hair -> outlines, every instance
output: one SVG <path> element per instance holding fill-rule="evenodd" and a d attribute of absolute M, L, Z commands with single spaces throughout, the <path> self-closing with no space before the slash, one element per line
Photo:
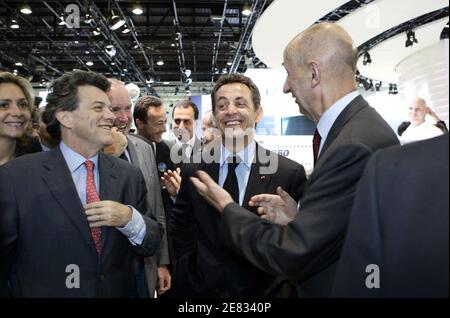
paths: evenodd
<path fill-rule="evenodd" d="M 157 108 L 163 106 L 162 102 L 158 97 L 152 96 L 144 96 L 139 99 L 136 103 L 134 107 L 133 116 L 135 123 L 138 118 L 141 122 L 146 123 L 148 119 L 148 115 L 147 115 L 149 107 L 153 107 Z"/>
<path fill-rule="evenodd" d="M 172 114 L 172 118 L 174 117 L 174 113 L 177 108 L 183 108 L 187 109 L 188 108 L 192 108 L 194 111 L 194 119 L 197 120 L 198 120 L 199 115 L 199 111 L 197 105 L 191 101 L 189 100 L 184 100 L 179 102 L 173 107 Z"/>
<path fill-rule="evenodd" d="M 77 70 L 79 71 L 75 71 L 66 73 L 54 81 L 51 87 L 51 91 L 47 96 L 47 104 L 44 112 L 42 115 L 42 121 L 46 124 L 49 135 L 56 140 L 61 140 L 61 133 L 60 124 L 56 117 L 56 113 L 63 111 L 73 111 L 78 108 L 79 104 L 78 95 L 78 87 L 86 85 L 93 86 L 98 88 L 106 93 L 110 87 L 110 82 L 102 75 L 97 73 Z"/>
<path fill-rule="evenodd" d="M 9 72 L 0 72 L 0 85 L 3 84 L 9 83 L 14 84 L 20 88 L 25 96 L 26 99 L 28 103 L 28 108 L 31 114 L 33 113 L 34 105 L 34 94 L 33 89 L 29 81 L 21 76 L 15 75 Z"/>
<path fill-rule="evenodd" d="M 216 95 L 218 90 L 224 85 L 230 84 L 237 83 L 243 84 L 249 88 L 252 94 L 252 98 L 255 110 L 260 107 L 261 103 L 261 96 L 258 88 L 252 80 L 248 77 L 241 74 L 235 73 L 230 74 L 222 75 L 218 80 L 212 90 L 211 96 L 212 104 L 212 112 L 215 113 L 216 105 Z"/>

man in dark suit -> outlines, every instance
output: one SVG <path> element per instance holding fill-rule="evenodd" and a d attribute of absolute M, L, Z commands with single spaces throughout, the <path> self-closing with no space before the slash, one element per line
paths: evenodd
<path fill-rule="evenodd" d="M 140 168 L 146 181 L 148 213 L 158 221 L 164 228 L 165 232 L 159 249 L 157 255 L 145 259 L 145 264 L 140 265 L 145 269 L 146 287 L 143 283 L 141 296 L 154 298 L 156 289 L 161 294 L 170 289 L 171 279 L 168 267 L 170 262 L 169 257 L 166 226 L 166 220 L 160 188 L 160 184 L 159 180 L 154 152 L 149 144 L 133 135 L 129 134 L 132 122 L 132 113 L 131 111 L 132 103 L 130 95 L 123 82 L 116 79 L 108 79 L 112 87 L 108 90 L 107 94 L 110 100 L 112 110 L 116 117 L 113 127 L 118 129 L 118 133 L 113 133 L 117 138 L 118 142 L 104 149 L 104 152 L 112 154 L 121 158 Z M 123 150 L 120 145 L 126 146 Z M 112 148 L 113 152 L 107 152 Z M 123 143 L 121 139 L 125 139 Z"/>
<path fill-rule="evenodd" d="M 263 193 L 275 193 L 277 186 L 283 186 L 294 198 L 298 199 L 306 182 L 305 170 L 302 166 L 288 159 L 266 150 L 254 141 L 254 128 L 256 123 L 260 121 L 263 115 L 259 90 L 249 78 L 237 73 L 220 77 L 213 90 L 212 97 L 212 108 L 222 136 L 222 142 L 210 152 L 202 154 L 202 163 L 183 164 L 183 181 L 171 214 L 170 225 L 172 232 L 176 261 L 175 265 L 173 295 L 179 297 L 260 297 L 266 295 L 270 286 L 274 283 L 275 277 L 263 272 L 244 259 L 223 246 L 218 235 L 220 215 L 214 212 L 214 208 L 208 204 L 196 192 L 189 179 L 199 169 L 206 171 L 216 181 L 234 193 L 236 202 L 248 209 L 248 201 L 253 195 Z M 238 158 L 233 162 L 229 162 L 233 158 Z"/>
<path fill-rule="evenodd" d="M 449 138 L 447 133 L 446 135 L 402 147 L 395 147 L 378 152 L 372 157 L 359 184 L 343 250 L 336 275 L 333 296 L 338 297 L 448 297 L 449 293 Z"/>
<path fill-rule="evenodd" d="M 205 173 L 199 172 L 197 177 L 192 180 L 201 194 L 223 214 L 220 226 L 222 240 L 230 248 L 264 271 L 296 280 L 298 297 L 326 297 L 330 296 L 335 271 L 355 194 L 356 186 L 369 157 L 374 151 L 398 143 L 395 133 L 373 108 L 358 94 L 355 80 L 357 53 L 352 40 L 345 30 L 333 23 L 319 23 L 303 31 L 290 42 L 284 53 L 284 65 L 288 73 L 284 88 L 285 93 L 292 93 L 302 113 L 318 124 L 313 142 L 316 164 L 306 186 L 297 212 L 294 205 L 284 202 L 279 210 L 293 218 L 287 225 L 281 226 L 251 214 L 244 208 L 234 203 L 230 195 L 209 178 Z M 273 200 L 268 196 L 259 197 L 253 201 L 265 213 Z"/>
<path fill-rule="evenodd" d="M 98 152 L 112 142 L 111 131 L 115 117 L 110 110 L 110 102 L 106 94 L 110 84 L 104 76 L 92 72 L 76 71 L 65 74 L 54 82 L 43 117 L 50 135 L 62 143 L 50 151 L 23 157 L 11 162 L 0 169 L 0 287 L 5 296 L 20 297 L 133 297 L 137 296 L 136 258 L 153 255 L 159 246 L 163 230 L 156 221 L 144 215 L 146 211 L 146 189 L 144 179 L 139 169 L 119 159 Z"/>

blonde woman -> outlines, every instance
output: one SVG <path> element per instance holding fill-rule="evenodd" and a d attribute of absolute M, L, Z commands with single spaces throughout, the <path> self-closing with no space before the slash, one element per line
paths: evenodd
<path fill-rule="evenodd" d="M 28 141 L 28 137 L 26 133 L 29 129 L 34 100 L 33 91 L 31 85 L 27 79 L 14 75 L 8 72 L 0 72 L 0 166 L 22 154 L 22 150 Z"/>

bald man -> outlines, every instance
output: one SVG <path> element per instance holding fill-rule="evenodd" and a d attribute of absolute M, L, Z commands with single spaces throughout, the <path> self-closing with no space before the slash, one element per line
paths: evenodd
<path fill-rule="evenodd" d="M 309 179 L 297 211 L 297 203 L 280 188 L 277 195 L 257 195 L 250 199 L 250 206 L 259 206 L 257 211 L 263 215 L 259 218 L 235 203 L 227 192 L 212 181 L 208 175 L 200 171 L 192 181 L 201 195 L 223 214 L 220 227 L 220 235 L 226 245 L 264 271 L 296 281 L 298 297 L 329 297 L 331 290 L 337 263 L 346 232 L 349 215 L 355 196 L 356 186 L 366 164 L 372 153 L 379 149 L 398 144 L 398 139 L 390 127 L 372 107 L 358 93 L 355 79 L 357 55 L 352 39 L 342 27 L 331 23 L 321 23 L 313 26 L 298 35 L 289 43 L 284 52 L 284 66 L 288 73 L 283 92 L 292 94 L 301 112 L 318 125 L 314 140 L 318 157 L 315 167 Z"/>
<path fill-rule="evenodd" d="M 425 116 L 433 114 L 431 110 L 426 104 L 426 102 L 423 98 L 417 97 L 414 98 L 409 107 L 409 113 L 410 125 L 406 129 L 401 135 L 401 140 L 402 144 L 410 143 L 410 142 L 422 140 L 432 138 L 443 134 L 443 131 L 427 120 Z"/>
<path fill-rule="evenodd" d="M 104 152 L 114 155 L 123 159 L 140 168 L 146 181 L 147 195 L 148 214 L 154 218 L 166 229 L 166 219 L 161 195 L 161 191 L 154 152 L 149 144 L 142 140 L 129 134 L 132 121 L 132 103 L 130 95 L 123 82 L 113 79 L 108 79 L 111 85 L 107 93 L 109 99 L 111 103 L 111 109 L 115 116 L 115 120 L 113 125 L 115 129 L 114 136 L 115 140 L 114 144 L 104 149 Z M 168 251 L 167 234 L 165 233 L 157 255 L 145 259 L 145 264 L 141 264 L 145 267 L 145 283 L 141 287 L 140 297 L 154 297 L 156 289 L 161 294 L 170 289 L 171 283 L 171 276 L 167 265 L 170 264 Z"/>

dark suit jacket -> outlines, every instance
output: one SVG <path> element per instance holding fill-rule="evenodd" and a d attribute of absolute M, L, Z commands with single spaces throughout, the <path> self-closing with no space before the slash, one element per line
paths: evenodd
<path fill-rule="evenodd" d="M 340 297 L 448 297 L 449 291 L 449 137 L 446 135 L 400 147 L 396 147 L 376 153 L 370 161 L 360 182 L 351 217 L 347 236 L 336 275 L 333 296 Z M 366 268 L 370 263 L 379 266 L 380 288 L 366 288 L 366 277 L 376 272 L 369 270 L 366 274 Z M 374 281 L 369 277 L 369 283 Z"/>
<path fill-rule="evenodd" d="M 279 226 L 250 214 L 247 210 L 233 203 L 225 208 L 220 228 L 223 242 L 233 250 L 243 256 L 252 263 L 266 272 L 297 280 L 297 292 L 300 297 L 329 297 L 331 290 L 337 261 L 341 250 L 349 216 L 353 202 L 357 183 L 370 156 L 374 151 L 392 145 L 398 144 L 398 140 L 394 132 L 375 110 L 369 106 L 362 97 L 358 96 L 340 114 L 331 128 L 315 167 L 306 185 L 299 212 L 293 221 L 286 226 Z"/>
<path fill-rule="evenodd" d="M 86 216 L 65 160 L 58 147 L 51 151 L 26 156 L 14 160 L 0 168 L 0 285 L 3 291 L 14 297 L 134 297 L 136 293 L 136 257 L 151 256 L 158 248 L 162 234 L 162 229 L 156 221 L 144 216 L 147 229 L 147 234 L 141 246 L 133 246 L 126 237 L 115 228 L 107 227 L 102 228 L 102 252 L 99 257 L 96 252 Z M 100 196 L 101 200 L 111 200 L 133 206 L 139 211 L 146 211 L 145 197 L 146 191 L 144 179 L 139 169 L 120 159 L 99 153 Z M 66 288 L 66 280 L 70 273 L 65 272 L 71 263 L 79 267 L 80 288 Z"/>
<path fill-rule="evenodd" d="M 220 214 L 200 196 L 190 182 L 189 177 L 195 175 L 196 170 L 204 170 L 217 182 L 219 174 L 219 163 L 183 164 L 183 179 L 180 191 L 171 214 L 170 227 L 171 225 L 176 260 L 173 278 L 173 296 L 178 297 L 240 297 L 261 296 L 265 294 L 275 277 L 256 268 L 247 261 L 224 247 L 219 238 Z M 281 186 L 295 198 L 298 199 L 303 189 L 306 180 L 304 168 L 297 163 L 268 151 L 260 146 L 257 146 L 256 159 L 252 166 L 243 202 L 245 207 L 249 209 L 248 202 L 253 195 L 265 193 L 276 193 L 276 186 Z M 265 159 L 269 153 L 272 160 L 278 160 L 278 169 L 275 174 L 261 174 L 259 169 L 263 166 L 259 153 L 265 154 Z"/>

